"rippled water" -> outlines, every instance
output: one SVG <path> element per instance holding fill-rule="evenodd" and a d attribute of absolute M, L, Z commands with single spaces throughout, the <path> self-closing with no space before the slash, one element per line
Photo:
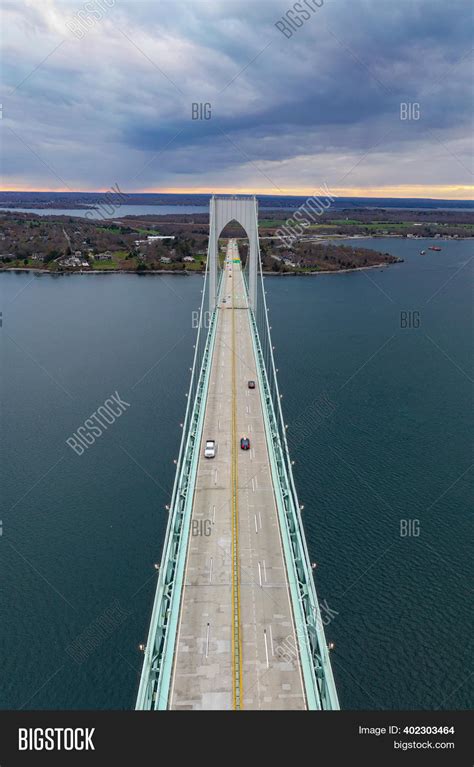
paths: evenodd
<path fill-rule="evenodd" d="M 318 563 L 317 584 L 327 621 L 327 637 L 337 643 L 332 659 L 343 708 L 454 708 L 472 705 L 472 687 L 468 678 L 472 648 L 469 615 L 472 574 L 469 552 L 472 445 L 472 326 L 471 242 L 442 243 L 442 252 L 419 257 L 420 243 L 392 239 L 374 244 L 406 259 L 404 263 L 380 270 L 305 278 L 270 278 L 266 281 L 285 415 L 311 555 Z M 52 276 L 6 273 L 0 275 L 2 366 L 2 522 L 0 542 L 0 644 L 3 666 L 0 707 L 20 708 L 132 708 L 142 659 L 136 647 L 146 636 L 155 583 L 153 563 L 159 559 L 184 408 L 194 334 L 190 312 L 198 306 L 201 277 Z M 64 441 L 116 390 L 131 407 L 80 457 Z M 400 536 L 401 520 L 409 520 L 417 536 Z M 420 327 L 401 328 L 401 312 L 419 312 L 405 316 Z"/>

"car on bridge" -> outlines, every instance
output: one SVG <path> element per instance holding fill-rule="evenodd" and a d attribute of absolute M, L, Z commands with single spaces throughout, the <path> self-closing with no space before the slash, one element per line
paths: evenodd
<path fill-rule="evenodd" d="M 248 437 L 242 437 L 240 440 L 240 446 L 242 450 L 249 450 L 250 448 L 250 441 Z"/>
<path fill-rule="evenodd" d="M 207 440 L 205 444 L 205 448 L 204 453 L 205 458 L 214 458 L 216 453 L 216 445 L 215 440 Z"/>
<path fill-rule="evenodd" d="M 249 380 L 248 383 L 248 388 L 251 389 L 255 389 L 256 387 L 255 381 L 253 380 Z"/>

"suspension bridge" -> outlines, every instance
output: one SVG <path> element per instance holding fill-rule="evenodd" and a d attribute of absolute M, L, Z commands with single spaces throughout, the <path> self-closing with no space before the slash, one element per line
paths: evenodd
<path fill-rule="evenodd" d="M 210 202 L 210 236 L 192 371 L 167 528 L 136 705 L 138 710 L 254 710 L 263 709 L 336 710 L 339 704 L 301 516 L 283 418 L 268 317 L 259 246 L 257 201 L 255 197 L 214 196 Z M 223 253 L 218 238 L 227 224 L 235 221 L 244 228 L 249 242 L 245 265 L 241 260 L 236 240 L 229 240 Z"/>

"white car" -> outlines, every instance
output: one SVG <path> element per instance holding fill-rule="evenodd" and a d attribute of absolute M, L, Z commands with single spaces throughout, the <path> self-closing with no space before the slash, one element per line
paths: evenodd
<path fill-rule="evenodd" d="M 207 440 L 205 444 L 204 456 L 207 458 L 214 458 L 216 453 L 216 444 L 214 440 Z"/>

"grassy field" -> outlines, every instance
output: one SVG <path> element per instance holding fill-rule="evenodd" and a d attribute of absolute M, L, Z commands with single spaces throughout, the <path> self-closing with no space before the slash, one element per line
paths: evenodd
<path fill-rule="evenodd" d="M 466 235 L 470 236 L 474 235 L 474 225 L 465 223 L 461 224 L 437 223 L 429 222 L 423 223 L 419 226 L 413 225 L 417 222 L 404 221 L 396 222 L 379 221 L 375 222 L 364 222 L 351 219 L 332 219 L 326 222 L 316 223 L 310 223 L 309 227 L 305 227 L 305 231 L 315 231 L 334 232 L 341 229 L 341 234 L 345 234 L 343 227 L 355 227 L 362 233 L 372 234 L 376 232 L 380 233 L 384 231 L 393 233 L 402 234 L 410 232 L 415 233 L 418 229 L 422 230 L 426 228 L 434 233 L 439 232 L 442 234 L 444 228 L 454 226 L 459 229 L 463 230 Z M 284 226 L 286 222 L 283 220 L 262 219 L 259 223 L 260 229 L 275 229 Z"/>
<path fill-rule="evenodd" d="M 116 269 L 120 267 L 120 262 L 122 262 L 128 254 L 128 251 L 123 250 L 121 251 L 117 251 L 112 253 L 112 259 L 109 261 L 100 261 L 94 260 L 91 264 L 91 268 L 94 270 L 101 270 Z M 131 259 L 132 264 L 136 262 L 136 259 Z"/>
<path fill-rule="evenodd" d="M 155 236 L 160 234 L 158 230 L 152 230 L 140 228 L 139 227 L 135 230 L 141 235 L 151 236 Z"/>
<path fill-rule="evenodd" d="M 270 220 L 262 219 L 264 220 L 259 220 L 259 228 L 265 229 L 266 228 L 277 228 L 282 226 L 285 224 L 285 220 Z"/>

